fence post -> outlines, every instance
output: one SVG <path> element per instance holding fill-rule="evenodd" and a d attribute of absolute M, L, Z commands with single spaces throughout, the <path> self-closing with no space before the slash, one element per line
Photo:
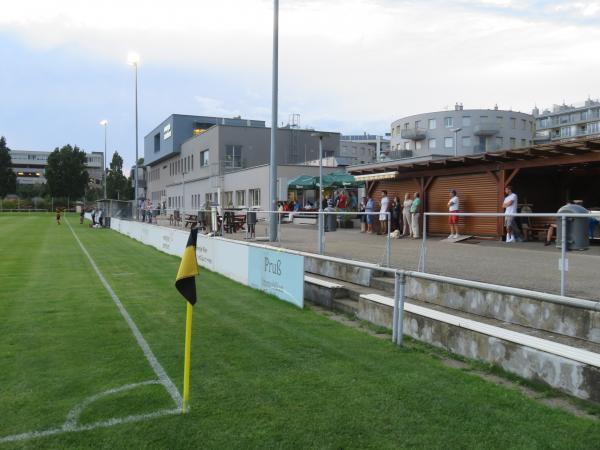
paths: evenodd
<path fill-rule="evenodd" d="M 324 254 L 324 228 L 325 214 L 324 209 L 323 211 L 321 207 L 321 211 L 319 211 L 318 218 L 318 240 L 319 246 L 318 250 L 320 255 Z"/>
<path fill-rule="evenodd" d="M 420 265 L 419 270 L 425 273 L 426 271 L 427 248 L 427 216 L 426 212 L 423 215 L 423 225 L 422 242 L 421 246 Z"/>
<path fill-rule="evenodd" d="M 406 276 L 404 272 L 401 273 L 395 272 L 394 306 L 393 325 L 393 334 L 392 338 L 394 343 L 401 346 L 403 342 L 403 327 L 404 305 L 405 294 Z"/>
<path fill-rule="evenodd" d="M 567 232 L 566 228 L 567 224 L 567 217 L 562 215 L 561 222 L 562 220 L 561 239 L 561 262 L 560 266 L 561 272 L 561 296 L 565 296 L 566 286 L 566 256 L 567 244 L 566 240 Z"/>
<path fill-rule="evenodd" d="M 387 233 L 386 252 L 385 261 L 386 267 L 390 267 L 390 259 L 391 247 L 390 249 L 391 241 L 391 214 L 388 210 L 387 215 Z"/>

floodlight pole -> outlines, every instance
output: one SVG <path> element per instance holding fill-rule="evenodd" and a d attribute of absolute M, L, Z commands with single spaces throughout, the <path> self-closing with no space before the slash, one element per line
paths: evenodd
<path fill-rule="evenodd" d="M 138 163 L 139 165 L 138 146 L 139 148 L 138 137 L 139 132 L 138 129 L 138 65 L 137 61 L 133 63 L 135 74 L 135 175 L 134 202 L 136 214 L 136 220 L 139 220 L 138 190 L 138 174 L 139 170 Z"/>
<path fill-rule="evenodd" d="M 322 145 L 323 136 L 319 134 L 319 213 L 320 211 L 319 218 L 319 254 L 323 254 L 324 250 L 324 220 L 325 218 L 323 214 L 323 154 L 323 143 Z"/>
<path fill-rule="evenodd" d="M 270 210 L 269 233 L 269 240 L 273 242 L 277 241 L 277 230 L 278 214 L 273 211 L 277 211 L 277 154 L 276 156 L 277 142 L 278 112 L 278 28 L 279 0 L 274 0 L 273 42 L 272 90 L 272 108 L 271 131 L 270 166 L 270 191 L 269 195 L 270 201 Z"/>

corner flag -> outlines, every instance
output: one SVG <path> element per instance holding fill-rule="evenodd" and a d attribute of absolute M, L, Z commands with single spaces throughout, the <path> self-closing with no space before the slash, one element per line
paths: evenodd
<path fill-rule="evenodd" d="M 190 233 L 183 256 L 182 257 L 178 272 L 176 278 L 175 286 L 182 296 L 193 306 L 196 302 L 196 293 L 195 276 L 199 275 L 196 254 L 197 236 L 198 230 L 194 227 Z"/>
<path fill-rule="evenodd" d="M 191 340 L 193 305 L 197 302 L 196 293 L 195 276 L 199 275 L 196 254 L 196 249 L 198 228 L 192 228 L 184 252 L 176 278 L 175 287 L 187 301 L 184 359 L 184 372 L 183 403 L 182 412 L 186 414 L 189 410 L 190 368 Z"/>

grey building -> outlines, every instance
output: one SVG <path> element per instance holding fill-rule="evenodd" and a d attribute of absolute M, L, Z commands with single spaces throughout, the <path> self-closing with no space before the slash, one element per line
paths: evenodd
<path fill-rule="evenodd" d="M 390 150 L 390 141 L 388 136 L 373 135 L 366 133 L 355 135 L 342 135 L 340 143 L 340 157 L 344 157 L 347 161 L 351 159 L 351 164 L 362 164 L 384 159 L 384 155 L 388 154 Z"/>
<path fill-rule="evenodd" d="M 46 183 L 45 172 L 47 165 L 47 160 L 51 152 L 43 151 L 11 150 L 10 152 L 12 163 L 12 169 L 17 176 L 17 183 L 22 184 L 37 184 Z M 103 152 L 86 153 L 86 159 L 85 166 L 90 178 L 90 184 L 100 186 L 102 182 Z"/>
<path fill-rule="evenodd" d="M 454 110 L 442 111 L 421 114 L 405 117 L 394 121 L 391 125 L 391 145 L 392 149 L 389 156 L 394 159 L 400 158 L 424 156 L 433 154 L 442 155 L 466 155 L 528 146 L 532 144 L 534 133 L 534 119 L 532 115 L 513 111 L 500 110 L 496 107 L 492 109 L 469 109 L 465 110 L 461 104 L 456 104 Z"/>
<path fill-rule="evenodd" d="M 160 160 L 171 157 L 180 151 L 182 143 L 192 137 L 200 134 L 216 124 L 223 125 L 240 126 L 265 127 L 264 121 L 242 119 L 241 117 L 228 118 L 174 114 L 163 121 L 149 133 L 144 137 L 144 162 L 148 165 Z"/>
<path fill-rule="evenodd" d="M 534 139 L 535 143 L 543 143 L 566 139 L 576 138 L 596 135 L 600 135 L 600 101 L 588 99 L 583 104 L 577 105 L 554 105 L 552 109 L 546 109 L 541 112 L 536 108 L 532 111 L 535 118 L 536 134 Z"/>
<path fill-rule="evenodd" d="M 153 203 L 164 202 L 168 208 L 197 208 L 201 199 L 236 205 L 240 202 L 223 197 L 227 192 L 233 192 L 227 185 L 228 180 L 232 182 L 238 175 L 242 178 L 242 171 L 268 164 L 270 157 L 270 128 L 262 126 L 232 125 L 218 123 L 183 141 L 179 148 L 173 148 L 168 154 L 161 150 L 162 157 L 152 157 L 154 153 L 153 138 L 145 148 L 145 162 L 149 162 L 147 169 L 147 195 Z M 278 165 L 285 166 L 293 165 L 302 167 L 305 162 L 318 158 L 319 138 L 313 135 L 316 131 L 288 127 L 278 129 Z M 340 139 L 338 133 L 331 133 L 323 139 L 324 155 L 335 156 L 339 154 Z M 267 194 L 264 190 L 269 180 L 261 175 L 261 179 L 250 178 L 255 186 L 246 186 L 246 195 L 250 197 L 260 195 L 265 199 Z M 286 184 L 285 180 L 278 180 L 281 187 L 279 195 L 283 195 L 283 188 Z M 237 182 L 235 191 L 244 191 Z M 257 194 L 256 189 L 262 189 L 262 194 Z M 256 201 L 247 202 L 253 206 Z"/>

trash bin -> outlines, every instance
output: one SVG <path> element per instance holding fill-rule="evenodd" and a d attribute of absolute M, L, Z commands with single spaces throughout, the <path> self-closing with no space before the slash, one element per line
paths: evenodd
<path fill-rule="evenodd" d="M 337 231 L 337 215 L 335 214 L 326 214 L 325 217 L 325 232 L 332 232 Z M 329 213 L 335 213 L 335 209 L 331 207 L 329 207 L 324 210 Z"/>
<path fill-rule="evenodd" d="M 589 219 L 584 217 L 577 217 L 573 218 L 569 217 L 566 220 L 566 246 L 567 250 L 587 250 L 589 247 Z M 557 213 L 589 214 L 588 210 L 581 206 L 576 204 L 567 204 L 559 209 Z M 562 245 L 562 229 L 563 219 L 559 217 L 557 220 L 557 229 L 556 244 L 559 249 Z"/>

